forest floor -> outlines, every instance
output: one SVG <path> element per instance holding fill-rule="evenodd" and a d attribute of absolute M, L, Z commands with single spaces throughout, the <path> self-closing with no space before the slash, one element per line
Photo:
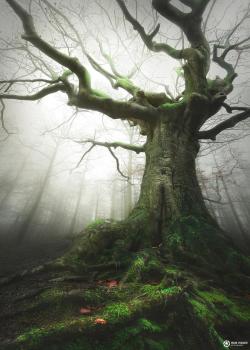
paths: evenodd
<path fill-rule="evenodd" d="M 0 277 L 16 273 L 22 271 L 26 269 L 30 269 L 36 266 L 43 264 L 60 256 L 68 249 L 71 244 L 71 240 L 69 239 L 59 237 L 57 238 L 48 238 L 45 240 L 32 240 L 24 242 L 21 244 L 16 244 L 11 241 L 7 242 L 2 240 L 0 242 Z"/>
<path fill-rule="evenodd" d="M 34 297 L 49 287 L 48 280 L 51 278 L 50 273 L 45 273 L 37 274 L 35 278 L 33 274 L 29 275 L 32 270 L 38 268 L 62 255 L 64 252 L 68 250 L 72 242 L 70 239 L 62 238 L 48 238 L 45 240 L 30 240 L 17 245 L 10 241 L 9 242 L 3 241 L 0 242 L 0 278 L 5 279 L 12 282 L 4 290 L 2 294 L 0 291 L 0 307 L 1 311 L 0 324 L 0 343 L 8 341 L 8 339 L 13 337 L 13 335 L 18 334 L 18 326 L 14 324 L 13 319 L 21 312 L 23 312 L 23 307 L 20 309 L 21 304 L 28 299 Z M 23 281 L 21 277 L 27 273 L 28 274 Z M 55 279 L 55 274 L 52 275 Z"/>
<path fill-rule="evenodd" d="M 178 261 L 175 250 L 174 261 L 169 251 L 164 254 L 160 246 L 129 250 L 119 238 L 126 228 L 126 224 L 105 222 L 89 225 L 85 232 L 74 239 L 70 250 L 71 240 L 58 240 L 25 244 L 14 249 L 11 245 L 1 246 L 0 253 L 0 349 L 7 350 L 136 350 L 222 350 L 224 340 L 235 340 L 244 342 L 244 350 L 249 346 L 250 305 L 248 267 L 248 260 L 236 252 L 232 257 L 237 270 L 233 271 L 222 264 L 218 265 L 205 261 L 203 265 L 194 260 L 194 254 L 188 256 L 188 261 Z M 197 244 L 203 244 L 202 257 L 209 259 L 209 254 L 216 258 L 211 251 L 206 251 L 202 240 L 196 240 L 197 235 L 190 235 L 195 232 L 196 227 L 194 222 L 188 238 L 192 239 L 190 246 L 197 248 Z M 180 243 L 182 231 L 175 230 L 175 236 L 182 253 L 184 245 Z M 218 242 L 221 237 L 217 235 L 215 248 L 218 248 Z M 118 260 L 117 253 L 128 260 Z M 204 239 L 211 239 L 212 231 Z"/>

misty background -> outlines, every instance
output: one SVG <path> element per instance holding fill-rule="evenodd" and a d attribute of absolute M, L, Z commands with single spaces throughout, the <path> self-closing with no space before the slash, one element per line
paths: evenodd
<path fill-rule="evenodd" d="M 93 221 L 110 220 L 122 220 L 129 214 L 138 199 L 145 156 L 115 148 L 113 157 L 106 147 L 96 146 L 88 153 L 91 144 L 85 141 L 89 139 L 104 142 L 117 141 L 142 145 L 146 141 L 137 128 L 119 120 L 113 120 L 98 113 L 75 109 L 67 105 L 65 95 L 58 93 L 35 102 L 5 101 L 5 107 L 1 106 L 4 125 L 0 131 L 0 274 L 18 269 L 31 263 L 34 256 L 39 263 L 61 254 L 70 244 L 74 236 L 82 233 L 85 227 Z M 176 98 L 183 90 L 183 82 L 181 76 L 181 64 L 164 55 L 148 52 L 129 24 L 125 22 L 115 1 L 104 0 L 89 2 L 75 0 L 70 9 L 67 0 L 57 0 L 52 3 L 74 23 L 84 40 L 86 50 L 105 68 L 110 68 L 105 55 L 111 57 L 118 71 L 125 76 L 134 70 L 133 81 L 144 89 L 151 91 L 167 91 Z M 216 142 L 202 141 L 197 167 L 200 184 L 208 208 L 217 221 L 242 249 L 248 250 L 250 235 L 250 164 L 249 155 L 250 137 L 250 123 L 246 121 L 218 136 Z M 18 19 L 5 2 L 1 0 L 0 44 L 1 58 L 1 80 L 8 79 L 43 77 L 64 73 L 62 69 L 21 40 L 22 28 Z M 42 1 L 20 1 L 26 8 L 30 6 L 39 34 L 64 52 L 77 57 L 87 65 L 95 88 L 106 92 L 115 98 L 128 98 L 124 92 L 112 89 L 108 81 L 91 67 L 83 54 L 70 38 L 72 34 L 65 21 L 55 13 L 48 10 Z M 249 0 L 231 1 L 215 1 L 212 12 L 209 6 L 205 17 L 209 16 L 206 25 L 207 36 L 211 44 L 221 39 L 249 12 L 243 23 L 231 37 L 235 41 L 249 33 L 250 25 Z M 129 0 L 128 5 L 145 27 L 151 29 L 158 22 L 162 23 L 158 39 L 179 47 L 187 43 L 176 27 L 157 17 L 151 8 L 150 1 L 140 2 Z M 248 106 L 250 91 L 250 50 L 246 49 L 239 59 L 233 53 L 229 59 L 237 65 L 238 77 L 228 103 Z M 9 91 L 21 94 L 32 94 L 42 86 L 38 84 L 14 84 Z M 225 76 L 224 72 L 213 64 L 209 76 L 213 79 L 216 75 Z M 227 117 L 226 112 L 222 110 L 205 128 Z M 120 163 L 117 170 L 117 158 Z M 2 84 L 1 89 L 7 88 Z"/>

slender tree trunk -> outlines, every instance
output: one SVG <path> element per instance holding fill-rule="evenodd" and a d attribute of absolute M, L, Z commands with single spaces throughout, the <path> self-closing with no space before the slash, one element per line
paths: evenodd
<path fill-rule="evenodd" d="M 80 187 L 78 193 L 77 200 L 74 209 L 73 216 L 71 221 L 70 226 L 68 230 L 68 236 L 70 236 L 75 233 L 75 232 L 77 228 L 76 226 L 79 213 L 80 206 L 83 192 L 84 188 L 85 175 L 86 167 L 82 175 L 80 183 Z"/>
<path fill-rule="evenodd" d="M 15 176 L 8 188 L 4 196 L 1 201 L 0 206 L 0 211 L 5 207 L 6 203 L 10 197 L 18 182 L 25 167 L 26 163 L 26 159 L 24 159 L 21 164 L 17 171 Z"/>
<path fill-rule="evenodd" d="M 43 179 L 35 198 L 32 204 L 28 214 L 25 218 L 20 227 L 17 233 L 17 240 L 22 242 L 25 238 L 35 216 L 41 202 L 44 193 L 48 184 L 53 168 L 54 162 L 56 158 L 59 147 L 59 143 L 57 143 L 52 156 L 49 162 L 45 177 Z"/>
<path fill-rule="evenodd" d="M 237 211 L 233 202 L 227 186 L 227 185 L 221 172 L 220 173 L 220 177 L 226 196 L 228 202 L 232 213 L 234 217 L 235 221 L 237 225 L 237 228 L 241 234 L 242 240 L 242 241 L 246 243 L 248 240 L 248 238 L 242 223 L 240 219 Z"/>
<path fill-rule="evenodd" d="M 199 177 L 200 182 L 201 184 L 201 188 L 204 192 L 207 199 L 209 199 L 209 194 L 207 186 L 206 181 L 203 176 L 201 172 L 199 171 L 200 176 Z M 207 200 L 207 207 L 212 216 L 216 217 L 216 216 L 213 205 L 212 206 L 211 201 Z"/>
<path fill-rule="evenodd" d="M 110 213 L 110 218 L 114 220 L 117 219 L 117 204 L 116 200 L 117 192 L 117 182 L 115 178 L 112 182 L 111 202 Z"/>
<path fill-rule="evenodd" d="M 99 213 L 99 203 L 100 197 L 99 188 L 99 184 L 97 184 L 96 187 L 97 187 L 96 190 L 96 196 L 94 206 L 93 214 L 92 219 L 94 220 L 98 219 Z"/>
<path fill-rule="evenodd" d="M 133 206 L 133 192 L 132 185 L 133 177 L 132 179 L 133 173 L 133 156 L 131 151 L 129 151 L 128 161 L 127 174 L 128 178 L 129 176 L 129 180 L 126 185 L 125 192 L 125 217 L 127 217 L 132 210 Z"/>
<path fill-rule="evenodd" d="M 226 197 L 227 200 L 232 213 L 234 218 L 237 225 L 237 227 L 240 233 L 243 241 L 247 242 L 248 238 L 246 234 L 245 230 L 237 212 L 237 211 L 233 202 L 227 186 L 226 182 L 222 173 L 220 169 L 219 171 L 219 177 L 221 181 Z M 218 165 L 215 157 L 214 157 L 216 164 L 216 165 L 218 169 Z"/>

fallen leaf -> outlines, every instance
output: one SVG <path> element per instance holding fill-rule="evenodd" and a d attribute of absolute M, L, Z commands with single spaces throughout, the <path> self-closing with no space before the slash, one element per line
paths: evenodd
<path fill-rule="evenodd" d="M 96 318 L 98 319 L 95 319 L 94 323 L 97 324 L 101 324 L 102 325 L 107 324 L 107 321 L 106 320 L 101 318 Z"/>
<path fill-rule="evenodd" d="M 115 280 L 110 280 L 112 281 L 107 281 L 107 283 L 106 284 L 108 288 L 110 288 L 118 286 L 119 282 Z"/>
<path fill-rule="evenodd" d="M 86 315 L 91 313 L 93 311 L 91 309 L 87 308 L 80 308 L 80 314 Z"/>

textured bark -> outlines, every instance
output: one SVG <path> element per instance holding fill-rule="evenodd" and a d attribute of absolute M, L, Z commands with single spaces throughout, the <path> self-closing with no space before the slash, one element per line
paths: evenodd
<path fill-rule="evenodd" d="M 211 223 L 213 221 L 205 205 L 196 174 L 196 166 L 195 161 L 199 148 L 198 144 L 193 137 L 192 133 L 179 127 L 176 131 L 176 126 L 165 120 L 161 120 L 154 128 L 148 140 L 145 148 L 146 156 L 146 162 L 139 200 L 136 206 L 135 210 L 142 209 L 149 213 L 152 226 L 153 243 L 162 243 L 162 235 L 166 230 L 171 222 L 185 216 L 191 216 L 202 217 Z"/>

